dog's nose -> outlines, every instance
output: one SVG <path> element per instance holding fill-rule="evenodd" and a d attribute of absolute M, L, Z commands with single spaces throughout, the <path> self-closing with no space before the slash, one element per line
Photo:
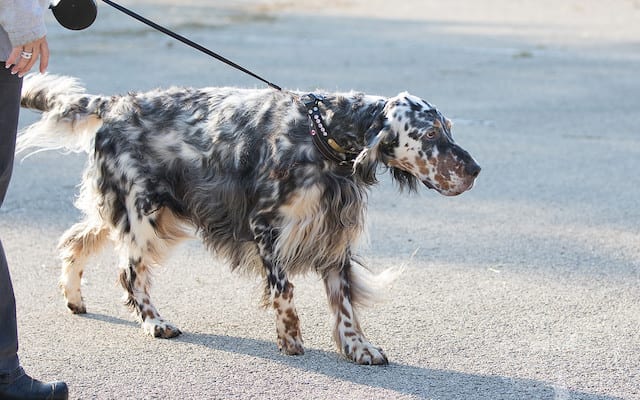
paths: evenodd
<path fill-rule="evenodd" d="M 469 175 L 473 176 L 474 178 L 478 176 L 481 170 L 481 167 L 476 163 L 472 161 L 465 166 L 465 172 Z"/>

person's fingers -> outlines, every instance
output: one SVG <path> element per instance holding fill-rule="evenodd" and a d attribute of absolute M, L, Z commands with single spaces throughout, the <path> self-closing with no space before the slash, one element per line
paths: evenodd
<path fill-rule="evenodd" d="M 40 73 L 42 73 L 46 72 L 47 66 L 48 68 L 49 56 L 48 42 L 45 40 L 42 45 L 41 47 L 40 60 L 40 65 L 39 69 Z"/>
<path fill-rule="evenodd" d="M 31 54 L 31 58 L 26 58 L 22 57 L 26 60 L 26 63 L 21 69 L 18 73 L 18 76 L 21 78 L 27 73 L 30 71 L 34 64 L 38 61 L 40 50 L 36 46 L 36 48 L 29 50 L 24 50 L 27 54 Z"/>
<path fill-rule="evenodd" d="M 28 43 L 23 46 L 13 48 L 6 62 L 6 67 L 11 69 L 11 74 L 18 74 L 19 77 L 23 77 L 35 64 L 39 59 L 39 68 L 41 73 L 45 73 L 49 60 L 49 50 L 46 36 L 43 37 L 32 42 Z"/>
<path fill-rule="evenodd" d="M 15 61 L 19 61 L 19 57 L 21 52 L 21 48 L 13 48 L 9 56 L 5 62 L 5 65 L 7 69 L 9 68 L 17 62 Z"/>
<path fill-rule="evenodd" d="M 20 55 L 18 59 L 14 64 L 11 71 L 12 74 L 18 74 L 18 76 L 20 76 L 24 73 L 27 66 L 31 61 L 33 57 L 33 55 L 30 56 L 32 57 L 26 58 L 24 53 L 25 49 L 21 50 Z"/>
<path fill-rule="evenodd" d="M 11 71 L 12 74 L 20 74 L 28 63 L 29 60 L 23 57 L 22 53 L 22 49 L 21 52 L 18 58 L 14 63 L 12 68 Z"/>

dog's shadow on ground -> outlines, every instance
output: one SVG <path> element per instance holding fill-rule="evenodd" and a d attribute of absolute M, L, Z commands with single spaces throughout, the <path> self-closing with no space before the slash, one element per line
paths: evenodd
<path fill-rule="evenodd" d="M 619 398 L 569 390 L 562 386 L 547 382 L 493 375 L 480 375 L 448 370 L 432 369 L 392 362 L 387 366 L 360 366 L 346 360 L 336 353 L 307 347 L 303 356 L 287 356 L 278 352 L 275 342 L 223 335 L 184 332 L 181 336 L 170 340 L 177 345 L 184 344 L 200 346 L 213 350 L 260 358 L 279 363 L 288 367 L 324 375 L 328 377 L 375 388 L 380 388 L 420 398 L 453 400 L 458 399 L 470 400 L 477 399 L 486 399 L 498 393 L 500 399 L 509 400 L 533 399 L 544 400 L 613 400 Z M 133 328 L 139 327 L 136 322 L 98 313 L 81 314 L 82 317 L 110 324 L 124 325 Z"/>
<path fill-rule="evenodd" d="M 127 320 L 120 318 L 100 313 L 95 313 L 89 312 L 82 314 L 77 314 L 76 317 L 84 318 L 103 322 L 111 324 L 121 325 L 131 327 L 139 327 L 139 323 L 132 320 Z"/>
<path fill-rule="evenodd" d="M 488 375 L 477 375 L 447 370 L 431 369 L 391 362 L 388 366 L 359 366 L 344 359 L 336 353 L 315 349 L 307 349 L 303 356 L 286 356 L 278 352 L 275 342 L 211 334 L 197 334 L 186 332 L 174 340 L 215 350 L 257 357 L 280 363 L 287 366 L 362 385 L 395 391 L 400 394 L 432 399 L 485 399 L 491 394 L 499 393 L 501 399 L 555 399 L 611 400 L 619 398 L 573 391 L 547 382 Z"/>

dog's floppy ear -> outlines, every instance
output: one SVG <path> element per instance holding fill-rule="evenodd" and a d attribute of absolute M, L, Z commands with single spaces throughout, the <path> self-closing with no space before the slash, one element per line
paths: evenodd
<path fill-rule="evenodd" d="M 365 133 L 366 149 L 376 147 L 382 137 L 381 134 L 385 125 L 385 121 L 386 119 L 383 112 L 380 112 L 378 116 L 374 120 L 370 126 Z"/>
<path fill-rule="evenodd" d="M 366 131 L 364 137 L 366 145 L 354 162 L 354 171 L 368 184 L 373 184 L 377 182 L 375 174 L 377 165 L 379 160 L 379 146 L 382 142 L 389 132 L 389 127 L 387 126 L 386 119 L 384 112 L 380 112 Z"/>

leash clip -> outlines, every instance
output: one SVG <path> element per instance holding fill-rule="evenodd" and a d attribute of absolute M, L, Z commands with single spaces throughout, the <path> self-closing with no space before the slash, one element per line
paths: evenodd
<path fill-rule="evenodd" d="M 325 97 L 321 95 L 318 95 L 313 93 L 309 93 L 303 96 L 307 100 L 303 99 L 302 101 L 305 106 L 307 109 L 311 109 L 312 106 L 317 106 L 319 102 L 323 102 L 325 101 Z"/>

